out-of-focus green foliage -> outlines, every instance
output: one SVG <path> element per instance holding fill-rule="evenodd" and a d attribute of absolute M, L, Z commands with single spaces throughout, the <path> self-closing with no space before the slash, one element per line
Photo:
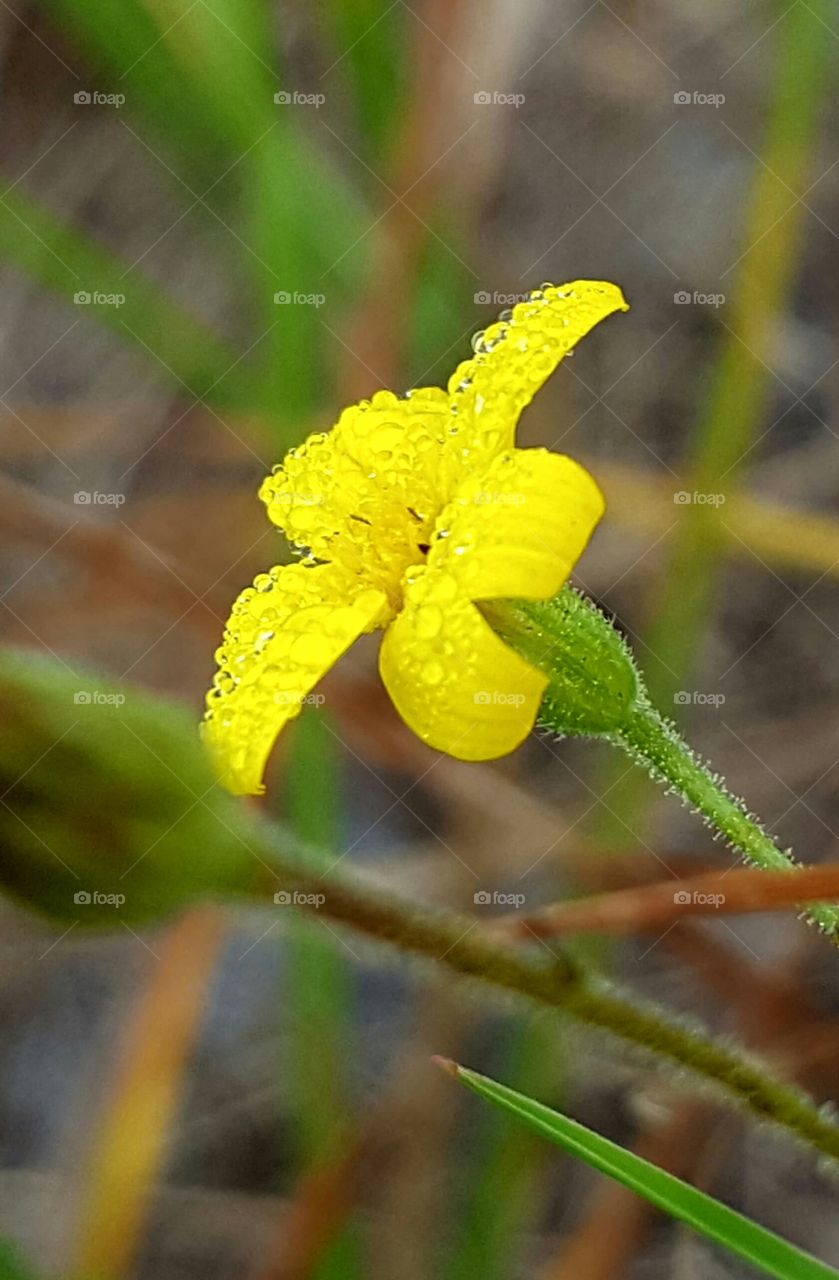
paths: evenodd
<path fill-rule="evenodd" d="M 24 1264 L 16 1247 L 4 1241 L 0 1241 L 0 1280 L 36 1280 L 35 1273 Z"/>
<path fill-rule="evenodd" d="M 12 263 L 32 279 L 71 304 L 77 293 L 96 292 L 125 299 L 120 306 L 90 306 L 77 313 L 77 319 L 94 319 L 153 360 L 156 371 L 197 396 L 212 396 L 214 400 L 251 400 L 250 381 L 241 367 L 231 369 L 237 356 L 146 277 L 134 273 L 127 282 L 123 277 L 129 264 L 63 222 L 17 188 L 0 199 L 0 258 Z"/>
<path fill-rule="evenodd" d="M 285 1048 L 285 1070 L 291 1105 L 299 1131 L 304 1166 L 311 1170 L 341 1158 L 353 1127 L 352 1077 L 355 1037 L 355 988 L 345 946 L 333 930 L 310 915 L 294 914 L 287 929 L 288 970 L 294 977 L 286 999 L 290 1006 L 291 1025 Z M 316 850 L 342 850 L 343 810 L 338 742 L 324 713 L 309 706 L 294 724 L 291 755 L 285 789 L 287 824 L 296 837 Z M 347 1224 L 327 1249 L 311 1280 L 363 1280 L 364 1270 L 354 1224 Z M 323 868 L 326 873 L 337 853 L 324 853 Z"/>
<path fill-rule="evenodd" d="M 216 785 L 189 715 L 130 686 L 110 684 L 93 675 L 75 676 L 59 662 L 7 650 L 0 655 L 0 700 L 4 710 L 0 749 L 0 878 L 3 888 L 27 905 L 58 919 L 99 926 L 156 919 L 196 897 L 245 891 L 254 883 L 261 866 L 250 846 L 247 810 Z"/>
<path fill-rule="evenodd" d="M 346 81 L 353 102 L 357 132 L 369 163 L 377 164 L 389 157 L 397 128 L 406 108 L 406 42 L 409 35 L 407 9 L 401 4 L 383 5 L 381 0 L 328 0 L 314 12 L 334 54 L 320 81 L 329 91 L 336 82 Z"/>

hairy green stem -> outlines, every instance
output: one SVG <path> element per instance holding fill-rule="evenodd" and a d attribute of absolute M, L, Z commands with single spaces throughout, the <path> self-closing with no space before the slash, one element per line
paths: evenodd
<path fill-rule="evenodd" d="M 622 746 L 637 763 L 645 766 L 658 780 L 670 786 L 752 864 L 765 870 L 793 870 L 799 865 L 790 853 L 780 849 L 747 810 L 742 802 L 729 794 L 719 777 L 715 777 L 669 722 L 647 703 L 641 703 L 634 707 L 623 728 L 610 737 L 617 745 Z M 834 936 L 839 932 L 839 909 L 824 902 L 812 902 L 803 908 L 812 922 Z"/>
<path fill-rule="evenodd" d="M 648 769 L 656 778 L 674 789 L 755 866 L 768 870 L 792 871 L 799 865 L 789 852 L 782 851 L 740 801 L 731 796 L 724 785 L 690 749 L 672 725 L 649 704 L 642 702 L 635 707 L 621 730 L 610 736 L 610 740 L 623 747 L 635 761 Z M 839 907 L 824 903 L 803 906 L 810 920 L 835 937 L 839 934 Z"/>
<path fill-rule="evenodd" d="M 260 853 L 271 864 L 270 889 L 283 888 L 300 906 L 406 952 L 432 960 L 461 975 L 528 998 L 538 1004 L 566 1014 L 591 1027 L 601 1029 L 674 1065 L 692 1072 L 761 1119 L 772 1122 L 829 1158 L 839 1161 L 839 1129 L 804 1093 L 767 1075 L 753 1060 L 671 1019 L 651 1007 L 640 1007 L 601 980 L 583 973 L 569 957 L 544 946 L 539 950 L 517 948 L 492 937 L 470 917 L 411 905 L 385 895 L 334 867 L 324 874 L 322 864 L 284 838 L 282 849 L 273 839 Z"/>
<path fill-rule="evenodd" d="M 781 850 L 741 802 L 727 791 L 724 784 L 689 748 L 671 723 L 654 710 L 625 639 L 593 603 L 567 585 L 552 600 L 536 602 L 514 601 L 495 602 L 483 611 L 497 632 L 529 662 L 544 671 L 549 681 L 540 710 L 539 725 L 561 735 L 600 737 L 628 752 L 632 759 L 698 811 L 714 829 L 758 868 L 791 871 L 798 865 L 789 853 Z M 822 903 L 805 906 L 808 918 L 835 939 L 839 939 L 839 907 Z"/>

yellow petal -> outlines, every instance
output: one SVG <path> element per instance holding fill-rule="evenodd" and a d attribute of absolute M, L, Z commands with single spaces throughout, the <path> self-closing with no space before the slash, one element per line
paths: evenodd
<path fill-rule="evenodd" d="M 577 281 L 558 286 L 546 285 L 512 308 L 509 319 L 499 320 L 473 339 L 474 356 L 459 366 L 447 384 L 459 429 L 447 446 L 447 452 L 457 453 L 469 469 L 513 445 L 516 425 L 522 411 L 560 362 L 593 327 L 612 313 L 629 309 L 618 286 L 601 281 Z"/>
<path fill-rule="evenodd" d="M 483 471 L 465 481 L 439 518 L 429 554 L 429 565 L 447 568 L 469 600 L 485 600 L 507 597 L 546 599 L 558 592 L 582 553 L 605 507 L 602 495 L 590 474 L 571 458 L 541 449 L 511 449 L 497 456 Z"/>
<path fill-rule="evenodd" d="M 439 388 L 421 388 L 401 398 L 388 391 L 377 392 L 371 400 L 346 408 L 331 432 L 314 434 L 285 458 L 264 481 L 259 493 L 273 522 L 281 528 L 292 543 L 311 552 L 318 559 L 337 561 L 387 590 L 397 586 L 406 567 L 418 558 L 418 548 L 428 542 L 433 522 L 447 496 L 441 496 L 438 479 L 442 446 L 451 417 L 448 395 Z"/>
<path fill-rule="evenodd" d="M 278 567 L 258 577 L 235 601 L 217 657 L 219 668 L 209 694 L 202 734 L 225 785 L 236 794 L 259 794 L 267 757 L 283 725 L 300 712 L 304 698 L 359 635 L 376 627 L 386 603 L 384 594 L 359 585 L 358 580 L 337 566 L 294 564 Z"/>
<path fill-rule="evenodd" d="M 477 609 L 459 589 L 454 577 L 444 570 L 417 565 L 406 588 L 404 607 L 385 632 L 380 653 L 380 674 L 400 715 L 414 732 L 430 746 L 464 760 L 487 760 L 509 753 L 527 736 L 535 721 L 547 678 L 501 641 Z"/>

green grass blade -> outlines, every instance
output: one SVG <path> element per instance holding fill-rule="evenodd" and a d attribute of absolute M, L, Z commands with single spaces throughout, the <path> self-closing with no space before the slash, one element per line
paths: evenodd
<path fill-rule="evenodd" d="M 167 365 L 175 382 L 183 383 L 197 396 L 204 396 L 235 361 L 237 356 L 137 271 L 125 276 L 126 265 L 88 236 L 67 225 L 17 188 L 0 199 L 0 257 L 24 272 L 31 279 L 72 304 L 76 294 L 82 292 L 124 296 L 124 304 L 74 306 L 76 318 L 84 324 L 92 319 L 110 329 L 123 341 L 136 346 L 165 377 Z M 218 399 L 243 391 L 246 376 L 240 364 L 215 390 Z"/>
<path fill-rule="evenodd" d="M 173 23 L 151 18 L 152 9 L 134 0 L 102 0 L 94 6 L 80 6 L 73 0 L 47 0 L 52 12 L 78 48 L 108 75 L 108 84 L 126 95 L 125 110 L 151 125 L 159 142 L 178 149 L 182 164 L 194 165 L 203 155 L 208 183 L 217 180 L 229 164 L 237 163 L 268 127 L 280 141 L 279 166 L 273 174 L 275 201 L 298 211 L 315 275 L 329 269 L 374 220 L 351 184 L 323 154 L 316 108 L 277 106 L 272 94 L 289 86 L 277 60 L 268 25 L 271 9 L 249 2 L 240 6 L 224 0 L 184 7 L 182 19 Z M 350 287 L 360 282 L 362 275 L 339 263 L 335 277 Z"/>
<path fill-rule="evenodd" d="M 334 52 L 320 80 L 325 92 L 342 79 L 348 84 L 354 104 L 356 133 L 369 161 L 388 159 L 406 108 L 407 52 L 407 23 L 405 7 L 401 4 L 383 5 L 381 0 L 356 0 L 350 5 L 344 0 L 329 0 L 321 8 L 320 21 L 326 29 Z"/>
<path fill-rule="evenodd" d="M 543 1170 L 537 1143 L 531 1134 L 505 1123 L 502 1114 L 487 1111 L 467 1202 L 462 1206 L 454 1249 L 444 1273 L 447 1280 L 502 1280 L 513 1273 L 512 1258 L 517 1243 L 534 1224 L 543 1204 L 544 1187 Z M 535 1021 L 513 1027 L 505 1055 L 506 1071 L 529 1092 L 556 1087 L 563 1045 L 553 1029 Z"/>
<path fill-rule="evenodd" d="M 228 101 L 234 96 L 229 85 L 216 88 L 215 94 L 188 81 L 171 50 L 190 7 L 184 5 L 182 18 L 158 25 L 151 7 L 134 0 L 98 0 L 96 5 L 78 5 L 75 0 L 47 0 L 47 7 L 60 30 L 84 56 L 79 88 L 95 87 L 126 94 L 126 110 L 142 115 L 152 126 L 159 139 L 176 150 L 196 180 L 200 175 L 210 183 L 232 158 L 237 133 L 227 110 Z M 83 78 L 99 77 L 104 83 L 87 85 Z"/>
<path fill-rule="evenodd" d="M 317 107 L 275 104 L 274 93 L 293 87 L 277 64 L 267 8 L 249 1 L 213 0 L 186 8 L 176 21 L 168 23 L 135 0 L 105 0 L 95 11 L 67 0 L 48 0 L 55 17 L 111 88 L 125 93 L 134 129 L 199 196 L 208 195 L 193 215 L 228 227 L 241 257 L 241 276 L 250 283 L 248 301 L 256 328 L 252 361 L 260 369 L 254 399 L 284 447 L 310 431 L 312 418 L 326 401 L 323 348 L 334 341 L 322 325 L 323 309 L 309 305 L 274 305 L 274 294 L 326 294 L 332 328 L 338 326 L 337 314 L 361 283 L 370 246 L 364 234 L 374 220 L 351 183 L 325 154 Z M 171 177 L 179 198 L 193 198 Z"/>
<path fill-rule="evenodd" d="M 339 1157 L 348 1132 L 349 1101 L 343 1063 L 352 1060 L 354 999 L 352 983 L 340 942 L 334 934 L 299 911 L 289 912 L 287 971 L 291 1011 L 286 1061 L 292 1108 L 299 1127 L 304 1162 L 311 1168 Z M 323 714 L 309 707 L 296 723 L 286 782 L 287 822 L 298 837 L 314 848 L 339 849 L 342 820 L 336 741 Z M 348 1223 L 328 1248 L 311 1280 L 361 1280 L 364 1272 L 353 1223 Z"/>
<path fill-rule="evenodd" d="M 706 1194 L 571 1119 L 532 1099 L 475 1072 L 454 1064 L 444 1063 L 454 1076 L 475 1093 L 498 1106 L 568 1153 L 617 1181 L 665 1212 L 778 1280 L 837 1280 L 839 1272 Z"/>
<path fill-rule="evenodd" d="M 763 139 L 756 159 L 741 241 L 744 256 L 731 277 L 730 294 L 718 357 L 707 380 L 709 393 L 701 409 L 695 439 L 683 470 L 685 490 L 729 493 L 749 460 L 763 424 L 771 376 L 771 326 L 786 309 L 798 262 L 805 208 L 789 193 L 803 191 L 809 184 L 833 48 L 827 29 L 833 17 L 830 0 L 790 6 L 778 0 L 776 67 Z M 639 654 L 653 702 L 669 716 L 681 710 L 672 702 L 675 690 L 688 688 L 711 621 L 726 555 L 727 535 L 719 526 L 719 508 L 699 503 L 679 507 L 680 523 L 650 597 L 657 602 Z M 621 848 L 632 842 L 651 789 L 645 775 L 639 771 L 616 783 L 625 766 L 622 761 L 609 761 L 605 773 L 610 812 L 604 810 L 598 833 L 604 846 Z"/>
<path fill-rule="evenodd" d="M 760 156 L 756 159 L 742 242 L 743 258 L 731 279 L 731 298 L 719 351 L 686 473 L 689 487 L 701 492 L 729 492 L 743 466 L 751 458 L 773 380 L 770 366 L 774 323 L 784 313 L 795 276 L 806 210 L 790 196 L 808 187 L 819 123 L 826 103 L 825 85 L 834 47 L 827 29 L 835 14 L 830 0 L 817 0 L 790 8 L 779 0 L 779 42 L 772 100 Z M 684 514 L 666 568 L 666 586 L 658 594 L 655 621 L 647 638 L 650 648 L 647 674 L 651 693 L 672 699 L 675 678 L 684 688 L 706 630 L 727 540 L 717 532 L 718 508 L 695 503 L 679 509 Z"/>
<path fill-rule="evenodd" d="M 23 1260 L 16 1246 L 7 1241 L 0 1240 L 0 1280 L 35 1280 L 36 1274 Z"/>

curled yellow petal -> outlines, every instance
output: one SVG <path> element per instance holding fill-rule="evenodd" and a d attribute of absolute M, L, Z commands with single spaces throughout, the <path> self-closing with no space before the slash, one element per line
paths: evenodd
<path fill-rule="evenodd" d="M 513 750 L 527 736 L 535 721 L 547 678 L 501 641 L 472 602 L 462 593 L 454 577 L 444 569 L 419 566 L 409 574 L 403 609 L 388 628 L 382 642 L 379 661 L 381 677 L 396 708 L 409 727 L 429 745 L 459 759 L 476 761 L 495 758 Z"/>
<path fill-rule="evenodd" d="M 282 726 L 300 711 L 305 697 L 358 636 L 378 625 L 387 601 L 383 593 L 362 585 L 338 566 L 295 563 L 259 575 L 234 603 L 217 656 L 219 667 L 209 694 L 202 733 L 223 783 L 235 794 L 259 794 L 267 757 Z"/>
<path fill-rule="evenodd" d="M 474 357 L 460 364 L 447 384 L 459 429 L 446 448 L 460 455 L 468 470 L 513 445 L 519 415 L 560 362 L 594 326 L 613 313 L 629 309 L 620 288 L 608 282 L 582 280 L 557 286 L 546 285 L 512 308 L 508 318 L 497 321 L 473 339 Z"/>
<path fill-rule="evenodd" d="M 578 560 L 604 510 L 604 499 L 591 475 L 573 459 L 541 449 L 510 449 L 497 456 L 484 470 L 467 478 L 438 520 L 429 555 L 429 565 L 444 567 L 454 576 L 465 595 L 473 601 L 510 597 L 547 599 L 560 589 Z"/>

